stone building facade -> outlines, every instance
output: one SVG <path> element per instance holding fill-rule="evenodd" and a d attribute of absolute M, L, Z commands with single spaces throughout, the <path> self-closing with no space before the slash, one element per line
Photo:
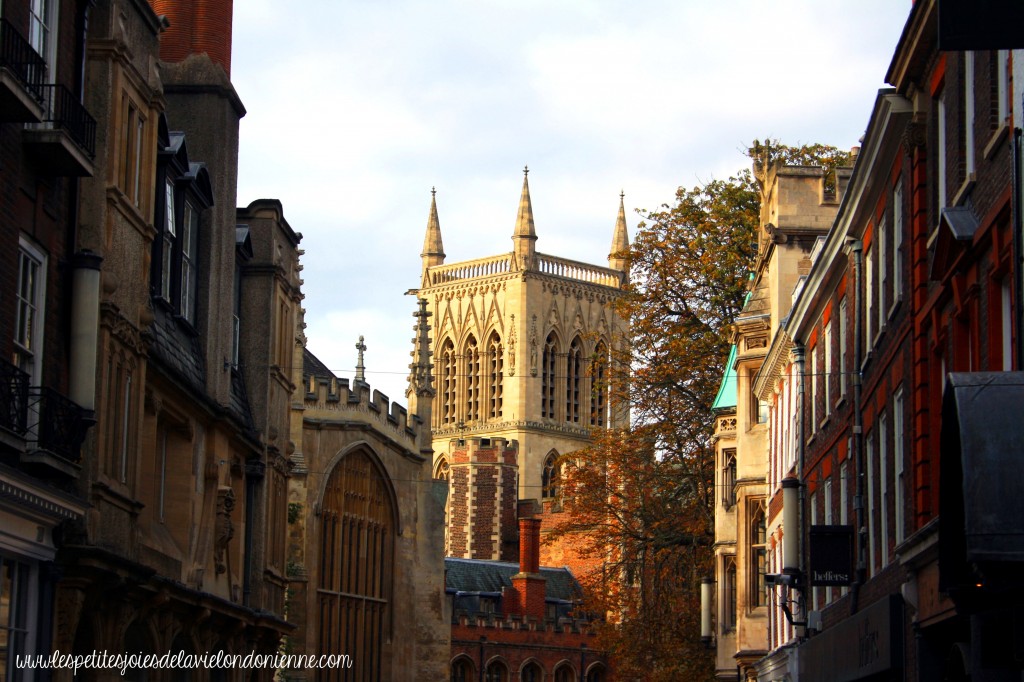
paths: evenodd
<path fill-rule="evenodd" d="M 432 421 L 435 477 L 466 477 L 463 487 L 453 487 L 449 502 L 449 556 L 482 559 L 510 559 L 517 551 L 515 518 L 507 519 L 480 507 L 491 488 L 479 488 L 477 477 L 490 469 L 477 460 L 492 446 L 515 448 L 514 462 L 507 449 L 501 458 L 499 494 L 543 501 L 545 513 L 557 513 L 559 458 L 587 445 L 592 430 L 626 424 L 626 407 L 611 400 L 616 373 L 613 350 L 623 343 L 625 327 L 612 308 L 626 281 L 628 239 L 622 202 L 614 229 L 608 268 L 542 254 L 536 250 L 537 237 L 528 181 L 524 178 L 511 253 L 446 265 L 436 201 L 432 201 L 424 244 L 419 296 L 427 300 L 434 324 L 432 347 L 437 395 Z M 553 565 L 572 564 L 575 554 L 563 546 L 544 544 L 542 560 Z M 515 479 L 515 493 L 504 488 Z M 480 537 L 487 549 L 473 542 Z"/>
<path fill-rule="evenodd" d="M 811 253 L 807 276 L 792 292 L 792 310 L 775 334 L 752 390 L 768 404 L 767 496 L 768 500 L 768 654 L 753 665 L 757 680 L 837 679 L 1008 680 L 1021 676 L 1020 645 L 1011 635 L 1021 604 L 1020 564 L 1024 562 L 1018 492 L 1022 483 L 1010 443 L 1019 440 L 1024 381 L 1020 376 L 1021 262 L 1019 166 L 1021 144 L 1010 79 L 1017 55 L 979 29 L 968 51 L 945 42 L 939 1 L 914 2 L 885 79 L 894 87 L 878 93 L 846 195 L 828 232 Z M 992 14 L 971 29 L 1004 19 Z M 832 552 L 822 552 L 822 539 L 830 534 Z"/>
<path fill-rule="evenodd" d="M 716 603 L 713 638 L 716 643 L 716 679 L 731 680 L 756 680 L 755 664 L 768 652 L 769 603 L 765 580 L 781 528 L 780 506 L 771 502 L 767 491 L 769 438 L 769 403 L 754 390 L 768 366 L 765 361 L 792 307 L 792 292 L 809 270 L 811 254 L 818 238 L 827 232 L 844 193 L 851 170 L 839 167 L 831 187 L 820 168 L 766 164 L 755 159 L 755 174 L 761 186 L 762 195 L 757 257 L 752 276 L 751 291 L 735 322 L 733 345 L 722 386 L 715 402 L 716 475 L 721 493 L 715 500 L 715 539 Z"/>
<path fill-rule="evenodd" d="M 352 658 L 352 668 L 339 671 L 286 671 L 285 679 L 430 681 L 447 679 L 450 641 L 450 604 L 445 597 L 443 528 L 447 484 L 432 477 L 430 419 L 433 396 L 428 348 L 429 318 L 425 302 L 421 300 L 409 390 L 410 410 L 391 402 L 357 375 L 355 382 L 339 379 L 301 343 L 294 346 L 293 370 L 296 389 L 292 403 L 292 427 L 296 436 L 289 487 L 289 619 L 298 626 L 285 645 L 292 654 L 345 654 Z"/>

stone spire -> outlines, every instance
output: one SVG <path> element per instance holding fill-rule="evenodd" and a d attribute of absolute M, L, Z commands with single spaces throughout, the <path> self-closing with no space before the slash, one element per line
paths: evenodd
<path fill-rule="evenodd" d="M 608 257 L 609 267 L 613 269 L 628 273 L 628 258 L 625 256 L 629 248 L 629 242 L 625 216 L 624 203 L 624 192 L 620 192 L 620 204 L 617 218 L 614 230 L 610 253 Z"/>
<path fill-rule="evenodd" d="M 410 353 L 414 360 L 410 365 L 409 383 L 406 393 L 410 415 L 418 418 L 417 441 L 422 453 L 432 453 L 432 434 L 431 429 L 432 403 L 435 392 L 432 383 L 434 366 L 431 360 L 430 342 L 428 318 L 433 314 L 427 310 L 427 298 L 417 298 L 418 310 L 412 315 L 417 318 L 417 323 L 413 328 L 417 335 L 412 339 L 414 348 Z"/>
<path fill-rule="evenodd" d="M 431 192 L 432 196 L 430 211 L 421 257 L 424 271 L 429 267 L 443 264 L 445 257 L 436 204 L 436 189 L 432 188 Z"/>
<path fill-rule="evenodd" d="M 535 253 L 535 243 L 537 239 L 528 182 L 528 167 L 524 167 L 524 180 L 515 229 L 512 237 L 514 244 L 514 251 L 519 268 L 524 270 L 533 268 Z"/>

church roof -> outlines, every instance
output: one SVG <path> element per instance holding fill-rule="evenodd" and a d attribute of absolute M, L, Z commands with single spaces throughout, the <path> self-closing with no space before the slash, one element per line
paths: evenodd
<path fill-rule="evenodd" d="M 519 573 L 519 563 L 466 559 L 447 557 L 445 561 L 446 587 L 448 591 L 476 593 L 500 593 L 504 587 L 512 587 L 511 577 Z M 580 596 L 580 586 L 568 568 L 540 567 L 540 573 L 546 580 L 546 600 L 576 601 Z"/>

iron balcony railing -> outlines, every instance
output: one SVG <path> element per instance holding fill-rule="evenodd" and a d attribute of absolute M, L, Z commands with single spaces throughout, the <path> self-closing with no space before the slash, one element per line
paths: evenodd
<path fill-rule="evenodd" d="M 5 361 L 0 361 L 0 426 L 9 430 L 20 436 L 25 435 L 27 428 L 27 413 L 29 382 L 29 375 L 14 365 Z"/>
<path fill-rule="evenodd" d="M 88 427 L 82 408 L 68 398 L 48 387 L 30 387 L 28 404 L 29 424 L 28 433 L 30 440 L 35 440 L 38 448 L 52 453 L 65 460 L 76 463 L 80 460 L 80 448 Z M 34 417 L 37 423 L 32 423 Z"/>
<path fill-rule="evenodd" d="M 95 154 L 96 121 L 68 88 L 59 84 L 47 84 L 42 86 L 44 107 L 46 112 L 41 126 L 64 130 L 91 158 Z"/>
<path fill-rule="evenodd" d="M 29 385 L 30 379 L 28 374 L 6 361 L 0 361 L 0 426 L 24 439 L 29 448 L 47 451 L 66 461 L 77 463 L 80 459 L 80 448 L 91 422 L 86 418 L 87 414 L 80 406 L 54 389 Z"/>
<path fill-rule="evenodd" d="M 42 89 L 47 67 L 45 60 L 39 55 L 13 25 L 5 19 L 0 18 L 0 67 L 10 69 L 34 97 L 41 102 L 45 98 Z"/>

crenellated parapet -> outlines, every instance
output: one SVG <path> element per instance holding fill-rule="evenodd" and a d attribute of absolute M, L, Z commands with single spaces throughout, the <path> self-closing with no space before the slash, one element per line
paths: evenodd
<path fill-rule="evenodd" d="M 303 421 L 334 422 L 351 427 L 360 424 L 375 427 L 393 436 L 402 449 L 418 454 L 416 442 L 421 430 L 430 428 L 414 414 L 410 414 L 405 406 L 393 401 L 379 390 L 373 389 L 365 382 L 349 380 L 321 372 L 308 373 L 310 355 L 307 349 L 307 370 L 304 374 L 303 397 Z"/>

